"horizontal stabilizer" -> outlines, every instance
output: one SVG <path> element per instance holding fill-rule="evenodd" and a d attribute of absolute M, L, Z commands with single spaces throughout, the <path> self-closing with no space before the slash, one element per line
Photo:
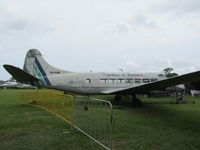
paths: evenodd
<path fill-rule="evenodd" d="M 3 65 L 4 68 L 14 77 L 17 81 L 25 84 L 29 84 L 35 86 L 40 86 L 40 80 L 37 78 L 27 73 L 19 68 L 16 67 L 11 65 Z"/>

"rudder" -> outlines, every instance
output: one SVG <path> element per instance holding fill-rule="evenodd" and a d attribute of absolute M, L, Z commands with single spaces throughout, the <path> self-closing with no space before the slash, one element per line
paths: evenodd
<path fill-rule="evenodd" d="M 58 69 L 48 64 L 44 59 L 41 53 L 36 49 L 30 49 L 27 53 L 25 59 L 23 70 L 28 73 L 38 78 L 44 82 L 44 84 L 50 85 L 50 81 L 48 80 L 48 76 L 58 74 L 70 73 L 71 72 L 60 70 L 62 69 Z"/>

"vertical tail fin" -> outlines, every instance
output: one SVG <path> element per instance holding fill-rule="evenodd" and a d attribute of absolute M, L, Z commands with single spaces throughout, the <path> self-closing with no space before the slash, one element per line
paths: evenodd
<path fill-rule="evenodd" d="M 62 69 L 58 69 L 48 64 L 44 59 L 41 53 L 36 49 L 30 49 L 27 53 L 25 59 L 23 70 L 28 73 L 40 79 L 43 83 L 43 84 L 50 85 L 50 81 L 48 80 L 48 76 L 51 75 L 60 74 L 69 73 L 71 72 L 60 70 Z"/>

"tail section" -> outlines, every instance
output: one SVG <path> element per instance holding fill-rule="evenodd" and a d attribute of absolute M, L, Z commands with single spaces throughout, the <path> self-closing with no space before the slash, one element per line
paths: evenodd
<path fill-rule="evenodd" d="M 40 79 L 43 84 L 48 85 L 50 85 L 50 81 L 48 80 L 48 76 L 58 74 L 70 73 L 70 72 L 59 69 L 56 68 L 48 64 L 44 59 L 42 55 L 38 50 L 34 49 L 30 49 L 27 53 L 25 59 L 23 70 L 27 73 L 28 73 Z"/>

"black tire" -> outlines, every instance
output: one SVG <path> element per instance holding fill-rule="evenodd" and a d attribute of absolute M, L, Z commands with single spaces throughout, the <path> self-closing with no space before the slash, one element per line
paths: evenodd
<path fill-rule="evenodd" d="M 133 107 L 141 107 L 142 105 L 142 104 L 141 100 L 137 99 L 133 100 L 132 103 Z"/>

